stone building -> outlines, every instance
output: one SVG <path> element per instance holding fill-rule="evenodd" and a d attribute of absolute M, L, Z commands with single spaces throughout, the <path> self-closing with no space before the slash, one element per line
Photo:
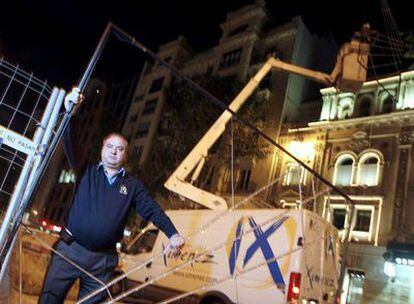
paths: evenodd
<path fill-rule="evenodd" d="M 321 89 L 323 104 L 319 120 L 308 123 L 305 127 L 297 129 L 284 129 L 279 141 L 287 147 L 292 147 L 291 151 L 348 195 L 355 205 L 355 212 L 351 221 L 351 209 L 342 196 L 331 191 L 319 198 L 315 206 L 318 213 L 338 228 L 343 240 L 345 225 L 350 228 L 348 253 L 345 258 L 347 270 L 344 285 L 343 303 L 414 303 L 414 294 L 411 287 L 414 281 L 414 217 L 412 216 L 414 209 L 413 187 L 414 169 L 412 162 L 412 151 L 414 123 L 413 117 L 414 99 L 414 72 L 410 71 L 394 76 L 365 82 L 358 94 L 346 93 L 339 93 L 333 88 Z M 281 201 L 286 207 L 301 208 L 299 201 L 299 187 L 302 191 L 302 195 L 312 195 L 312 179 L 310 174 L 287 156 L 280 155 L 275 174 L 285 177 L 276 190 Z M 327 187 L 321 183 L 315 183 L 318 191 Z"/>
<path fill-rule="evenodd" d="M 195 53 L 183 36 L 158 47 L 157 56 L 175 66 L 184 74 L 190 76 L 210 75 L 222 77 L 231 76 L 236 76 L 244 82 L 250 78 L 266 60 L 269 55 L 276 56 L 284 61 L 302 66 L 319 70 L 328 70 L 333 67 L 336 56 L 336 46 L 330 41 L 311 34 L 300 17 L 294 17 L 290 22 L 276 26 L 271 17 L 265 8 L 265 2 L 259 0 L 250 5 L 228 13 L 225 21 L 221 24 L 222 34 L 216 45 L 202 52 Z M 158 64 L 147 62 L 140 76 L 128 114 L 122 132 L 129 138 L 132 149 L 132 155 L 141 164 L 148 159 L 155 138 L 159 135 L 158 131 L 163 122 L 165 95 L 165 89 L 171 85 L 172 77 L 171 72 Z M 276 137 L 280 131 L 281 121 L 294 121 L 298 119 L 298 109 L 303 101 L 311 98 L 317 94 L 317 90 L 313 82 L 301 77 L 275 71 L 265 80 L 272 85 L 264 90 L 270 100 L 268 111 L 268 117 L 272 122 L 272 136 Z"/>

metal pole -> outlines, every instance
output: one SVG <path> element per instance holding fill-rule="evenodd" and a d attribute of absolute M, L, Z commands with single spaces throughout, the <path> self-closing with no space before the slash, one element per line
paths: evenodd
<path fill-rule="evenodd" d="M 6 237 L 9 226 L 15 214 L 15 212 L 18 207 L 29 176 L 33 161 L 34 157 L 33 155 L 28 155 L 25 161 L 23 168 L 16 185 L 7 210 L 0 229 L 0 247 L 3 251 L 3 247 Z M 38 126 L 34 136 L 33 141 L 37 148 L 44 133 L 44 129 L 46 124 L 49 119 L 52 112 L 53 106 L 58 94 L 58 89 L 54 88 L 50 97 L 44 113 L 41 120 L 41 124 Z"/>
<path fill-rule="evenodd" d="M 78 88 L 79 88 L 81 92 L 83 92 L 90 77 L 105 46 L 107 42 L 112 31 L 113 26 L 111 22 L 109 22 L 106 27 L 104 33 L 103 33 L 97 46 L 81 79 L 78 84 Z"/>
<path fill-rule="evenodd" d="M 8 253 L 7 254 L 1 267 L 0 274 L 0 282 L 3 282 L 3 280 L 5 277 L 8 267 L 8 263 L 10 259 L 12 251 L 12 248 L 14 248 L 17 238 L 13 237 L 15 238 L 11 238 L 12 241 L 10 247 L 9 245 L 10 250 L 4 252 Z"/>
<path fill-rule="evenodd" d="M 19 240 L 19 304 L 23 303 L 22 302 L 22 264 L 23 253 L 22 246 L 22 232 L 20 229 L 17 235 L 18 235 Z"/>
<path fill-rule="evenodd" d="M 33 163 L 32 170 L 29 177 L 25 191 L 23 193 L 23 197 L 20 204 L 15 216 L 12 227 L 10 231 L 9 236 L 5 243 L 1 251 L 0 256 L 0 261 L 6 261 L 6 265 L 8 259 L 3 259 L 7 255 L 7 251 L 10 251 L 14 246 L 7 246 L 11 243 L 14 244 L 18 228 L 25 209 L 34 191 L 36 184 L 39 180 L 42 173 L 39 169 L 41 166 L 41 162 L 43 158 L 47 145 L 53 133 L 53 130 L 57 122 L 59 114 L 59 111 L 62 105 L 65 94 L 64 90 L 60 89 L 57 94 L 57 98 L 55 98 L 54 108 L 53 109 L 46 127 L 44 131 L 44 135 L 41 142 L 35 158 Z"/>

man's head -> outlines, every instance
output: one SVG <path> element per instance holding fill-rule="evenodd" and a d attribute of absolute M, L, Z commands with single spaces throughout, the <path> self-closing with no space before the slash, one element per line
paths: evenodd
<path fill-rule="evenodd" d="M 123 165 L 126 160 L 127 156 L 127 152 L 128 142 L 122 134 L 118 133 L 111 133 L 104 138 L 101 153 L 101 160 L 105 167 L 112 169 L 119 169 Z"/>

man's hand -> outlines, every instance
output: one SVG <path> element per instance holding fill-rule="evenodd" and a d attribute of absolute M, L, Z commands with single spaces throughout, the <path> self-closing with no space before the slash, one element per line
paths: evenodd
<path fill-rule="evenodd" d="M 84 98 L 78 87 L 74 87 L 71 92 L 66 95 L 64 102 L 64 104 L 66 111 L 69 111 L 73 108 L 71 107 L 75 107 L 75 108 L 72 112 L 72 114 L 76 114 L 75 113 L 79 107 L 82 102 Z"/>
<path fill-rule="evenodd" d="M 175 234 L 170 238 L 168 246 L 170 251 L 172 252 L 172 256 L 175 258 L 179 256 L 181 253 L 181 249 L 184 247 L 185 243 L 185 238 L 178 234 Z"/>

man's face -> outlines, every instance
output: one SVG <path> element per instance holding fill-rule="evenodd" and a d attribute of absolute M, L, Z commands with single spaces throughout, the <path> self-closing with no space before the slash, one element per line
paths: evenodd
<path fill-rule="evenodd" d="M 126 156 L 126 152 L 127 142 L 121 137 L 116 135 L 112 135 L 103 142 L 103 146 L 101 152 L 101 158 L 102 162 L 106 167 L 114 169 L 119 169 L 122 165 L 124 161 Z"/>

